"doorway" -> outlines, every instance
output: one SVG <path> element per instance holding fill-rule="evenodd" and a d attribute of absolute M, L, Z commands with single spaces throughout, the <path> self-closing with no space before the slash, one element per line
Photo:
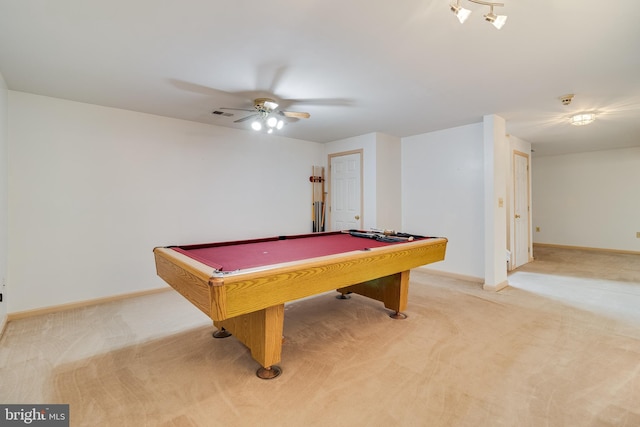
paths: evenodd
<path fill-rule="evenodd" d="M 362 181 L 362 158 L 363 154 L 362 150 L 358 150 L 341 153 L 329 154 L 329 179 L 330 205 L 329 209 L 331 229 L 335 231 L 353 229 L 361 229 L 363 220 Z"/>
<path fill-rule="evenodd" d="M 529 154 L 517 151 L 513 151 L 513 158 L 514 188 L 514 213 L 513 224 L 514 236 L 513 269 L 530 262 L 530 211 L 529 202 L 530 198 L 529 191 Z"/>

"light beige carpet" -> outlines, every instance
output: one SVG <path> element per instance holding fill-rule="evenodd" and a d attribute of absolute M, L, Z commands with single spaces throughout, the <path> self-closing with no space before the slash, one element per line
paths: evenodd
<path fill-rule="evenodd" d="M 542 248 L 536 250 L 537 260 L 510 275 L 511 286 L 498 293 L 482 291 L 481 285 L 413 270 L 406 320 L 392 320 L 380 303 L 356 296 L 347 301 L 337 300 L 332 293 L 287 305 L 281 377 L 268 382 L 254 376 L 257 366 L 244 346 L 233 338 L 214 340 L 209 320 L 174 291 L 10 322 L 0 342 L 0 403 L 70 403 L 71 426 L 555 426 L 640 426 L 640 257 Z"/>

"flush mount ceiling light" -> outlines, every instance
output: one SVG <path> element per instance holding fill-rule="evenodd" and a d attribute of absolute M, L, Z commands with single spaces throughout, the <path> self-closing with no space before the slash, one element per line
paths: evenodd
<path fill-rule="evenodd" d="M 478 0 L 468 0 L 468 1 L 490 7 L 489 13 L 487 13 L 484 17 L 486 21 L 491 23 L 495 28 L 500 29 L 503 27 L 507 19 L 507 15 L 495 15 L 493 8 L 496 7 L 503 7 L 504 3 L 497 3 Z M 460 6 L 460 0 L 455 0 L 455 3 L 451 3 L 450 6 L 451 11 L 458 17 L 460 23 L 464 23 L 471 13 L 471 11 Z"/>
<path fill-rule="evenodd" d="M 591 123 L 595 120 L 596 114 L 591 112 L 585 112 L 577 114 L 573 115 L 570 119 L 570 122 L 572 125 L 579 126 L 587 125 Z"/>

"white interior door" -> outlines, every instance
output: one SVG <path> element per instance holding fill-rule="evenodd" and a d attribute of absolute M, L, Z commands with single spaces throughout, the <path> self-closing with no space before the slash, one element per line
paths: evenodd
<path fill-rule="evenodd" d="M 529 250 L 530 244 L 529 240 L 530 232 L 529 185 L 529 156 L 523 153 L 514 152 L 514 244 L 515 250 L 514 252 L 513 267 L 516 268 L 529 262 Z"/>
<path fill-rule="evenodd" d="M 361 152 L 332 156 L 330 158 L 330 193 L 331 204 L 330 208 L 331 220 L 331 226 L 333 231 L 352 229 L 362 229 L 361 166 Z"/>

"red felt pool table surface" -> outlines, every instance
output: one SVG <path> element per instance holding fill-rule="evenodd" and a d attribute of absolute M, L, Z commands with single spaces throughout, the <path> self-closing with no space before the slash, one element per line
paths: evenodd
<path fill-rule="evenodd" d="M 258 239 L 258 240 L 172 247 L 171 248 L 219 271 L 227 272 L 283 263 L 354 251 L 360 251 L 390 245 L 398 243 L 385 242 L 359 237 L 354 237 L 347 233 L 337 232 L 329 232 L 308 235 L 288 236 L 282 238 Z"/>

